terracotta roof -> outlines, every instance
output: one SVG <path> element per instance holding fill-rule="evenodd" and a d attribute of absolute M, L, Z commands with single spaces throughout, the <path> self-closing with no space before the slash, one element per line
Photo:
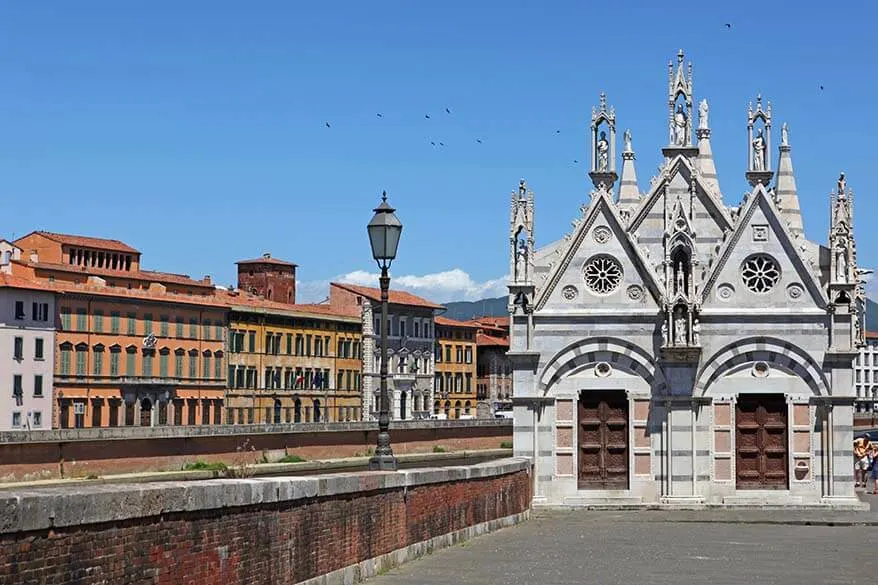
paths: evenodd
<path fill-rule="evenodd" d="M 49 290 L 42 282 L 33 280 L 10 274 L 0 273 L 0 288 L 13 288 L 35 290 Z"/>
<path fill-rule="evenodd" d="M 21 261 L 21 263 L 37 270 L 42 269 L 52 270 L 78 274 L 120 278 L 153 282 L 168 283 L 205 288 L 215 288 L 212 284 L 196 280 L 186 275 L 154 271 L 123 271 L 87 266 L 80 266 L 60 263 L 40 262 L 31 262 Z"/>
<path fill-rule="evenodd" d="M 481 333 L 478 333 L 476 337 L 477 346 L 498 346 L 509 347 L 509 340 L 507 339 L 492 336 Z"/>
<path fill-rule="evenodd" d="M 118 298 L 126 298 L 158 302 L 164 302 L 176 304 L 184 304 L 222 308 L 228 307 L 226 303 L 212 295 L 191 295 L 159 292 L 119 287 L 112 287 L 83 284 L 74 284 L 57 281 L 52 282 L 41 280 L 34 281 L 27 279 L 21 279 L 36 285 L 28 288 L 33 288 L 61 294 L 79 294 Z"/>
<path fill-rule="evenodd" d="M 294 267 L 298 266 L 296 264 L 275 258 L 272 257 L 268 254 L 262 256 L 264 257 L 238 261 L 235 263 L 239 265 L 244 264 L 272 264 Z"/>
<path fill-rule="evenodd" d="M 445 307 L 404 291 L 389 290 L 389 302 L 393 304 L 415 306 L 436 309 L 444 309 Z M 365 297 L 371 300 L 380 302 L 381 298 L 380 289 L 344 283 L 337 283 L 333 282 L 331 285 Z"/>
<path fill-rule="evenodd" d="M 318 317 L 322 316 L 341 317 L 347 320 L 359 322 L 361 317 L 359 311 L 354 307 L 350 308 L 317 304 L 291 304 L 268 300 L 262 297 L 239 291 L 226 291 L 218 289 L 216 293 L 230 308 L 243 311 L 249 310 L 258 310 L 273 313 L 307 317 Z"/>
<path fill-rule="evenodd" d="M 480 324 L 489 325 L 497 327 L 509 327 L 509 316 L 487 316 L 485 317 L 474 317 L 472 321 Z"/>
<path fill-rule="evenodd" d="M 480 326 L 478 324 L 471 321 L 460 321 L 448 318 L 441 316 L 437 316 L 433 319 L 437 325 L 455 327 L 460 327 L 472 329 L 476 329 Z"/>
<path fill-rule="evenodd" d="M 41 235 L 53 241 L 67 245 L 93 248 L 105 250 L 111 250 L 136 254 L 141 254 L 138 250 L 118 240 L 57 233 L 39 230 L 32 233 Z"/>

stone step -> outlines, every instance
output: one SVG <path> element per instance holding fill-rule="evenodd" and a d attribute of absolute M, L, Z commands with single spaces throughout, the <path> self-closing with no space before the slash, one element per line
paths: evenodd
<path fill-rule="evenodd" d="M 800 496 L 791 496 L 787 491 L 761 490 L 740 493 L 723 498 L 723 505 L 728 506 L 749 506 L 747 507 L 776 505 L 783 506 L 798 506 L 804 504 L 804 499 Z"/>

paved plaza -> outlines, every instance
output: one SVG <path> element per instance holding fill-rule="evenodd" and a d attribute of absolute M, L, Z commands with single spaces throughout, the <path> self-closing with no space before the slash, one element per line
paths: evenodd
<path fill-rule="evenodd" d="M 572 510 L 535 511 L 528 522 L 442 550 L 367 581 L 371 585 L 411 584 L 436 585 L 450 584 L 519 585 L 613 584 L 636 585 L 705 584 L 716 585 L 765 584 L 790 585 L 875 583 L 875 548 L 878 543 L 878 525 L 805 525 L 804 522 L 878 522 L 873 506 L 873 513 L 824 515 L 811 512 L 608 512 Z M 780 524 L 788 519 L 799 524 Z"/>

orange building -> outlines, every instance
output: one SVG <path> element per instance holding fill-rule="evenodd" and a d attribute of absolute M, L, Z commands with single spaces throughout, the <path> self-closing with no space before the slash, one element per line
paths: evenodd
<path fill-rule="evenodd" d="M 478 326 L 478 332 L 476 338 L 478 348 L 477 371 L 477 391 L 479 401 L 489 403 L 494 412 L 511 410 L 512 386 L 512 366 L 507 354 L 509 347 L 509 317 L 477 317 L 470 321 Z"/>
<path fill-rule="evenodd" d="M 142 270 L 139 251 L 120 241 L 36 231 L 14 242 L 22 251 L 20 259 L 11 261 L 13 273 L 38 281 L 47 289 L 56 293 L 55 398 L 54 427 L 92 427 L 217 424 L 222 422 L 226 367 L 225 350 L 228 308 L 217 296 L 208 276 L 199 281 L 184 275 Z"/>
<path fill-rule="evenodd" d="M 436 335 L 435 354 L 434 406 L 434 414 L 444 414 L 449 418 L 457 419 L 476 415 L 477 393 L 475 384 L 477 356 L 476 334 L 479 327 L 472 323 L 458 321 L 440 316 L 434 318 Z"/>

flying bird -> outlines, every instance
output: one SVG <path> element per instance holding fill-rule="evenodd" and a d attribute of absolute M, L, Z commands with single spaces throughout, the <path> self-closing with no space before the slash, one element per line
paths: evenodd
<path fill-rule="evenodd" d="M 574 164 L 578 164 L 580 162 L 576 159 L 574 159 L 573 162 Z"/>
<path fill-rule="evenodd" d="M 439 142 L 439 146 L 442 147 L 444 147 L 445 146 L 443 142 Z"/>
<path fill-rule="evenodd" d="M 325 122 L 325 126 L 328 128 L 331 128 L 331 126 L 329 122 Z"/>
<path fill-rule="evenodd" d="M 380 113 L 378 113 L 376 114 L 378 118 L 383 118 L 383 115 Z"/>
<path fill-rule="evenodd" d="M 437 144 L 433 141 L 431 141 L 430 144 L 435 147 L 436 145 Z"/>
<path fill-rule="evenodd" d="M 480 144 L 482 144 L 482 140 L 480 139 L 476 139 L 476 142 Z"/>
<path fill-rule="evenodd" d="M 725 24 L 726 28 L 730 29 L 733 26 L 729 23 L 727 23 Z"/>
<path fill-rule="evenodd" d="M 822 85 L 820 85 L 819 88 L 821 91 L 824 90 L 824 86 Z"/>
<path fill-rule="evenodd" d="M 451 110 L 450 109 L 446 107 L 445 110 L 447 114 L 451 114 Z"/>
<path fill-rule="evenodd" d="M 430 119 L 430 115 L 429 114 L 425 114 L 425 117 L 426 119 Z"/>
<path fill-rule="evenodd" d="M 561 130 L 560 132 L 560 129 L 557 129 L 555 133 L 556 134 L 560 134 Z"/>

